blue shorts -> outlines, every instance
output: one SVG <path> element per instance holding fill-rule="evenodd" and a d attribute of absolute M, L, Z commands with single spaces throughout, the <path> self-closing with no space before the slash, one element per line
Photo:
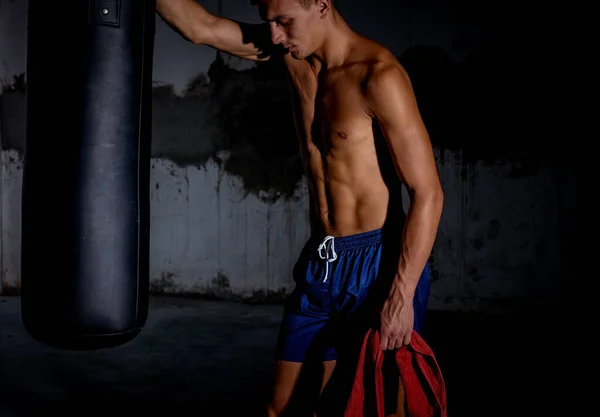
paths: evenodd
<path fill-rule="evenodd" d="M 293 276 L 296 286 L 287 301 L 276 347 L 276 359 L 300 363 L 309 358 L 323 361 L 336 359 L 336 353 L 344 339 L 339 329 L 357 329 L 351 324 L 356 317 L 361 322 L 372 320 L 385 299 L 398 264 L 400 238 L 397 233 L 387 244 L 382 228 L 373 231 L 342 237 L 310 237 L 293 269 Z M 427 265 L 422 274 L 413 299 L 414 317 L 414 331 L 421 332 L 429 295 L 429 273 Z"/>

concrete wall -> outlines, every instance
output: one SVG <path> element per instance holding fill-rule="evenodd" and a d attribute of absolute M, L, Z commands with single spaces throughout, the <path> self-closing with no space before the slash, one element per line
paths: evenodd
<path fill-rule="evenodd" d="M 269 65 L 252 66 L 226 56 L 216 60 L 214 51 L 189 45 L 157 20 L 151 184 L 151 285 L 154 290 L 172 293 L 206 294 L 260 300 L 282 298 L 292 287 L 291 268 L 308 234 L 306 189 L 297 151 L 285 84 Z M 419 45 L 417 29 L 410 37 L 417 47 L 397 54 L 410 72 L 435 148 L 436 158 L 445 193 L 445 207 L 432 259 L 432 309 L 498 311 L 526 301 L 554 296 L 563 270 L 562 237 L 569 233 L 572 207 L 566 204 L 572 179 L 553 151 L 543 150 L 504 118 L 500 104 L 488 98 L 501 93 L 509 84 L 495 83 L 482 91 L 482 69 L 490 68 L 489 58 L 499 51 L 488 46 L 487 52 L 468 55 L 436 46 Z M 0 78 L 5 90 L 0 97 L 1 171 L 1 249 L 2 277 L 1 294 L 18 293 L 20 282 L 20 194 L 24 137 L 25 80 L 17 77 L 25 71 L 25 0 L 0 1 Z M 223 13 L 234 18 L 247 18 L 248 6 L 241 5 Z M 522 116 L 519 105 L 513 107 L 513 118 Z M 189 67 L 190 60 L 204 71 Z M 208 2 L 206 7 L 215 8 L 217 2 Z M 400 49 L 407 43 L 394 41 Z M 176 52 L 182 64 L 177 66 Z"/>

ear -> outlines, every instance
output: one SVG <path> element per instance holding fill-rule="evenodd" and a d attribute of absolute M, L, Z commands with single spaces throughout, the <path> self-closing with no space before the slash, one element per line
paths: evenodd
<path fill-rule="evenodd" d="M 331 2 L 331 0 L 318 0 L 316 5 L 321 16 L 321 18 L 325 18 L 329 12 L 330 12 L 332 7 Z"/>

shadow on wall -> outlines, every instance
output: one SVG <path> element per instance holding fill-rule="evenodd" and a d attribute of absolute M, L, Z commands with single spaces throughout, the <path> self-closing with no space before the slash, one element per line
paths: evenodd
<path fill-rule="evenodd" d="M 505 46 L 488 44 L 472 53 L 460 62 L 453 61 L 440 46 L 419 46 L 406 51 L 399 59 L 410 75 L 421 113 L 435 147 L 444 150 L 463 151 L 463 161 L 470 162 L 478 161 L 491 162 L 526 155 L 538 155 L 543 139 L 539 134 L 532 134 L 532 101 L 535 97 L 535 82 L 530 82 L 529 74 L 517 67 L 511 57 L 517 58 L 520 53 L 518 49 L 511 51 Z"/>
<path fill-rule="evenodd" d="M 201 74 L 190 82 L 183 96 L 175 96 L 171 86 L 155 86 L 153 90 L 153 123 L 152 156 L 171 160 L 181 166 L 201 166 L 210 161 L 218 162 L 224 171 L 241 179 L 245 193 L 255 195 L 267 202 L 293 198 L 303 174 L 292 110 L 291 97 L 285 76 L 275 62 L 260 62 L 250 69 L 238 70 L 230 69 L 218 54 L 207 74 Z M 525 109 L 532 92 L 521 88 L 527 81 L 524 74 L 519 75 L 503 45 L 490 42 L 460 62 L 453 62 L 440 46 L 415 46 L 398 58 L 410 75 L 421 112 L 435 147 L 443 150 L 462 151 L 464 161 L 494 161 L 529 155 L 540 156 L 539 147 L 540 135 L 528 135 L 526 131 L 516 129 L 527 116 Z M 4 87 L 0 116 L 5 115 L 2 125 L 2 148 L 23 151 L 24 130 L 14 124 L 24 124 L 24 111 L 18 111 L 21 117 L 15 117 L 15 107 L 24 107 L 25 76 L 16 77 L 13 85 Z"/>
<path fill-rule="evenodd" d="M 245 70 L 230 69 L 218 55 L 207 75 L 201 74 L 189 83 L 183 97 L 178 97 L 173 94 L 171 87 L 157 87 L 154 91 L 154 133 L 152 151 L 154 157 L 168 158 L 179 165 L 202 165 L 210 160 L 218 162 L 224 171 L 241 179 L 245 192 L 255 194 L 264 201 L 273 202 L 280 198 L 289 199 L 293 198 L 303 173 L 292 110 L 290 92 L 283 73 L 273 63 L 265 62 Z"/>

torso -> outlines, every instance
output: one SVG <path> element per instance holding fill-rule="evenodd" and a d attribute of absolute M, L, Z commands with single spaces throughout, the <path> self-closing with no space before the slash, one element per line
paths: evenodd
<path fill-rule="evenodd" d="M 389 59 L 389 55 L 373 49 L 373 45 L 365 45 L 364 50 L 349 64 L 342 67 L 327 70 L 315 67 L 308 62 L 286 57 L 285 60 L 294 95 L 294 111 L 301 153 L 309 187 L 311 228 L 314 233 L 324 233 L 339 237 L 382 228 L 387 219 L 391 192 L 400 192 L 390 190 L 378 157 L 373 122 L 365 111 L 362 86 L 368 76 L 370 69 L 382 59 Z M 396 216 L 404 216 L 400 209 Z"/>

